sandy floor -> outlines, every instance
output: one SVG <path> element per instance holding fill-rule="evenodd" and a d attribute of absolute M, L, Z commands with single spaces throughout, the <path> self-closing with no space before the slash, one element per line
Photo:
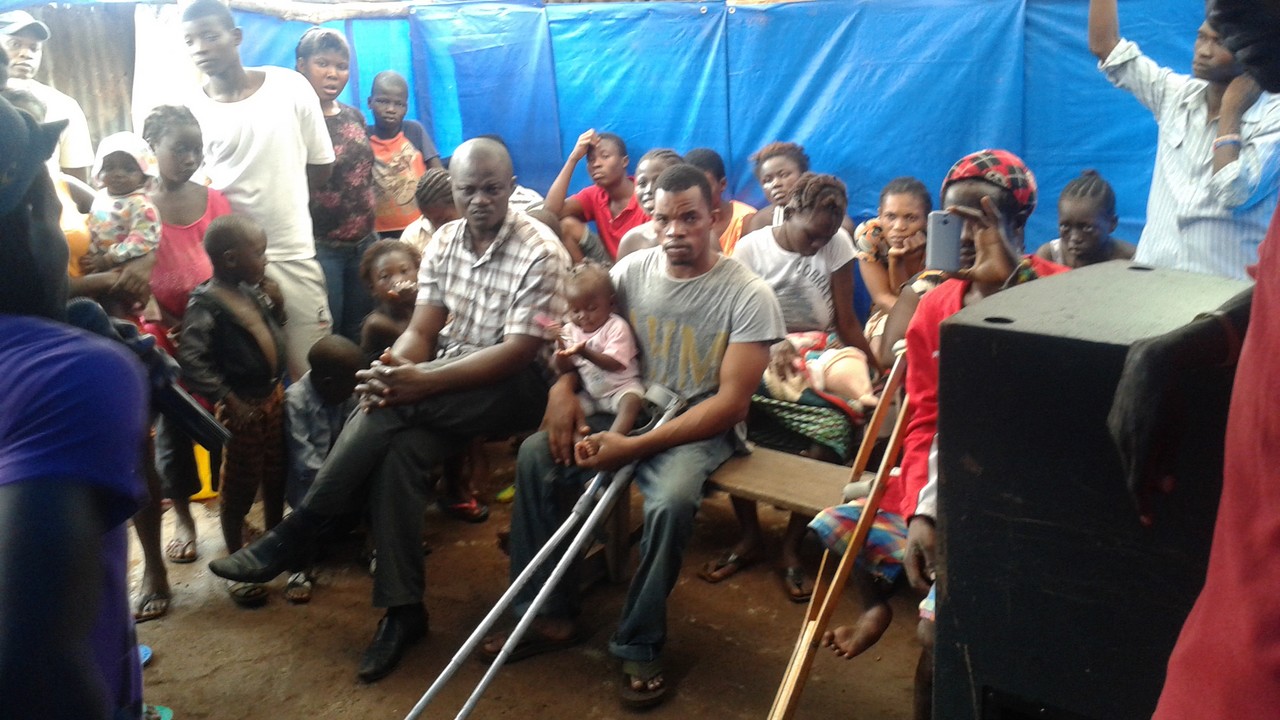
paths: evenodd
<path fill-rule="evenodd" d="M 487 524 L 469 525 L 440 516 L 433 507 L 428 517 L 427 599 L 432 629 L 427 641 L 411 649 L 394 675 L 370 686 L 357 681 L 354 670 L 381 614 L 370 605 L 371 578 L 359 565 L 355 546 L 321 564 L 313 602 L 298 607 L 283 599 L 284 576 L 272 583 L 269 605 L 256 611 L 237 608 L 227 596 L 223 582 L 207 571 L 207 561 L 224 553 L 213 502 L 192 507 L 199 526 L 199 561 L 189 565 L 168 564 L 174 599 L 168 616 L 139 626 L 140 641 L 151 646 L 156 656 L 144 672 L 146 700 L 174 708 L 176 718 L 403 718 L 505 589 L 507 562 L 495 545 L 496 532 L 508 526 L 509 506 L 497 505 Z M 726 497 L 718 494 L 704 502 L 681 578 L 669 601 L 668 679 L 675 687 L 666 704 L 645 714 L 654 718 L 762 718 L 768 713 L 805 610 L 785 599 L 774 562 L 763 562 L 716 586 L 697 579 L 696 569 L 733 541 L 737 525 Z M 619 667 L 605 649 L 625 595 L 625 586 L 601 583 L 586 596 L 583 620 L 590 639 L 572 650 L 541 656 L 504 668 L 479 703 L 472 717 L 532 720 L 568 718 L 620 718 L 631 714 L 617 702 Z M 798 718 L 862 717 L 889 720 L 909 717 L 914 662 L 914 601 L 899 592 L 893 627 L 870 653 L 848 662 L 821 652 L 813 666 Z M 422 717 L 454 717 L 487 667 L 470 659 Z M 771 509 L 760 512 L 776 541 L 786 516 Z M 142 574 L 135 540 L 132 575 L 135 587 Z M 836 622 L 849 621 L 853 611 L 847 595 Z M 488 498 L 504 483 L 502 472 L 481 493 Z M 815 572 L 820 554 L 814 545 L 806 551 Z M 166 540 L 172 531 L 172 512 L 163 521 Z"/>

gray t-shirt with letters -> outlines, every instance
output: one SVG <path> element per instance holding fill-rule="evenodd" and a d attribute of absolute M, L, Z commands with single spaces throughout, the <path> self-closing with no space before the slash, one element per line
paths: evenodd
<path fill-rule="evenodd" d="M 784 337 L 786 331 L 779 305 L 770 287 L 746 267 L 729 257 L 721 257 L 710 271 L 692 279 L 676 279 L 669 274 L 665 255 L 659 246 L 629 254 L 610 270 L 623 316 L 630 320 L 642 353 L 645 384 L 661 384 L 689 400 L 712 393 L 719 388 L 719 370 L 729 343 L 763 342 L 772 343 Z"/>

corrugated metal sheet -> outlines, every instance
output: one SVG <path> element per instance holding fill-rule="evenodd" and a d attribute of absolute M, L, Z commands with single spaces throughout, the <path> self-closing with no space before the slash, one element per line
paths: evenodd
<path fill-rule="evenodd" d="M 26 9 L 49 26 L 52 38 L 45 44 L 43 58 L 37 79 L 54 87 L 78 101 L 86 116 L 95 147 L 101 138 L 112 133 L 132 129 L 130 115 L 135 35 L 133 14 L 135 5 L 122 3 L 66 6 L 34 6 Z"/>

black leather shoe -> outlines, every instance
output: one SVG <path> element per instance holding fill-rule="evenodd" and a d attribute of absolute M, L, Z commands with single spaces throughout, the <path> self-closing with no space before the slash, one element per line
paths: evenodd
<path fill-rule="evenodd" d="M 421 640 L 427 634 L 428 624 L 426 613 L 419 610 L 411 612 L 399 612 L 390 609 L 379 623 L 373 640 L 365 652 L 357 672 L 359 678 L 365 682 L 373 682 L 389 675 L 397 666 L 405 650 L 413 644 Z"/>
<path fill-rule="evenodd" d="M 309 552 L 320 525 L 316 517 L 304 511 L 294 511 L 277 526 L 252 543 L 229 556 L 211 561 L 208 568 L 216 575 L 232 581 L 256 583 L 265 583 L 284 572 L 302 564 Z"/>

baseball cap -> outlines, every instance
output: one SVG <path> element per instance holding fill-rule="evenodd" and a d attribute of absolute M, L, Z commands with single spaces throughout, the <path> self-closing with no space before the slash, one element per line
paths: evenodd
<path fill-rule="evenodd" d="M 47 25 L 36 19 L 26 11 L 17 10 L 0 14 L 0 34 L 15 35 L 25 29 L 33 30 L 37 40 L 42 42 L 48 40 L 50 36 L 50 31 Z"/>

